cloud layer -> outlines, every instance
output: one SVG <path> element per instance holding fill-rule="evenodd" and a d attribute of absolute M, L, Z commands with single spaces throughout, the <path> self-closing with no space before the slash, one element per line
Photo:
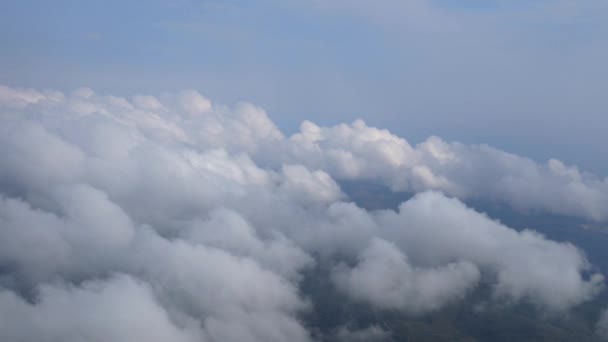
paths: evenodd
<path fill-rule="evenodd" d="M 0 337 L 4 340 L 37 341 L 47 339 L 64 340 L 287 341 L 310 341 L 317 338 L 302 321 L 302 314 L 315 309 L 309 294 L 301 292 L 300 282 L 315 265 L 328 265 L 333 286 L 351 299 L 382 309 L 396 309 L 413 315 L 428 313 L 465 297 L 485 280 L 491 284 L 493 300 L 512 302 L 525 300 L 547 310 L 562 311 L 593 298 L 603 287 L 603 276 L 594 272 L 581 251 L 569 244 L 552 241 L 533 231 L 517 232 L 466 206 L 458 199 L 477 198 L 501 201 L 522 210 L 542 210 L 600 221 L 608 220 L 608 181 L 553 160 L 543 164 L 485 146 L 468 146 L 432 137 L 416 147 L 385 130 L 369 127 L 362 121 L 326 128 L 304 121 L 299 132 L 287 138 L 259 107 L 244 102 L 232 108 L 218 105 L 193 90 L 159 96 L 139 95 L 129 98 L 99 95 L 86 87 L 69 93 L 0 87 Z M 339 186 L 339 180 L 372 180 L 397 189 L 420 193 L 395 210 L 367 211 L 350 202 Z M 337 335 L 382 338 L 390 334 L 374 326 L 360 331 L 340 330 Z"/>

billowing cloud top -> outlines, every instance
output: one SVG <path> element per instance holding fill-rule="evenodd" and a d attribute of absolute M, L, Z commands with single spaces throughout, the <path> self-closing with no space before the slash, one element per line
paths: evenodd
<path fill-rule="evenodd" d="M 608 221 L 608 181 L 553 160 L 542 164 L 486 146 L 469 146 L 432 137 L 416 147 L 385 130 L 368 127 L 363 121 L 322 128 L 306 120 L 297 134 L 286 137 L 259 107 L 244 102 L 233 108 L 217 105 L 194 90 L 159 96 L 137 95 L 130 99 L 100 95 L 85 87 L 69 93 L 0 87 L 0 340 L 225 341 L 310 341 L 317 338 L 301 320 L 301 314 L 314 309 L 313 300 L 298 286 L 316 265 L 329 265 L 329 279 L 336 289 L 356 302 L 421 315 L 463 298 L 483 281 L 491 282 L 492 300 L 527 301 L 547 310 L 561 311 L 593 298 L 603 287 L 603 276 L 595 273 L 582 253 L 574 245 L 552 241 L 533 231 L 515 231 L 467 207 L 458 199 L 479 198 L 504 202 L 522 210 L 541 210 L 599 221 Z M 367 211 L 348 201 L 338 185 L 340 180 L 373 180 L 395 189 L 419 193 L 396 210 Z M 343 326 L 334 334 L 341 338 L 382 338 L 390 333 L 374 326 L 355 332 Z"/>

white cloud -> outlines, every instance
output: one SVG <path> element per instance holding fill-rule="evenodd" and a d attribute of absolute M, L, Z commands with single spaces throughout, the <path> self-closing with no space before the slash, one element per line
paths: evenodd
<path fill-rule="evenodd" d="M 393 189 L 417 192 L 431 189 L 462 198 L 479 198 L 500 201 L 522 210 L 537 210 L 601 221 L 608 220 L 608 178 L 602 179 L 592 174 L 581 172 L 574 166 L 568 166 L 553 158 L 545 164 L 540 164 L 528 158 L 512 154 L 484 145 L 465 145 L 457 142 L 448 143 L 437 137 L 430 137 L 424 142 L 414 147 L 388 131 L 369 127 L 360 120 L 350 125 L 343 124 L 323 129 L 307 122 L 302 124 L 301 131 L 290 138 L 282 149 L 284 159 L 324 170 L 337 179 L 364 179 L 382 182 Z"/>
<path fill-rule="evenodd" d="M 210 101 L 195 90 L 191 89 L 183 91 L 180 95 L 180 102 L 182 106 L 189 114 L 194 115 L 205 113 L 211 111 L 212 106 Z"/>
<path fill-rule="evenodd" d="M 590 299 L 603 288 L 603 276 L 594 273 L 590 279 L 585 279 L 581 271 L 590 269 L 588 262 L 582 253 L 571 244 L 554 242 L 535 232 L 526 230 L 518 232 L 468 208 L 459 201 L 436 193 L 423 193 L 402 204 L 397 212 L 387 211 L 379 213 L 379 225 L 386 228 L 386 238 L 394 242 L 407 252 L 413 263 L 436 267 L 457 260 L 471 262 L 482 270 L 494 275 L 496 279 L 494 293 L 496 297 L 515 301 L 525 298 L 543 307 L 555 310 L 562 310 Z"/>
<path fill-rule="evenodd" d="M 412 313 L 424 313 L 436 310 L 448 303 L 455 300 L 464 298 L 468 291 L 475 287 L 480 278 L 480 272 L 474 264 L 467 262 L 448 263 L 444 267 L 417 269 L 411 265 L 404 254 L 395 246 L 384 240 L 374 239 L 368 248 L 362 252 L 359 258 L 359 262 L 354 268 L 349 269 L 344 266 L 337 269 L 334 276 L 337 285 L 354 298 L 370 302 L 379 307 L 391 309 L 400 309 Z"/>
<path fill-rule="evenodd" d="M 391 335 L 389 332 L 376 325 L 373 325 L 366 328 L 356 330 L 350 329 L 346 326 L 342 326 L 336 333 L 338 341 L 349 342 L 377 342 L 382 341 L 389 340 Z"/>
<path fill-rule="evenodd" d="M 29 105 L 44 102 L 60 102 L 64 100 L 64 96 L 62 93 L 55 91 L 46 91 L 42 92 L 32 89 L 18 89 L 9 87 L 4 85 L 0 85 L 0 102 L 5 106 L 15 108 L 23 108 Z"/>
<path fill-rule="evenodd" d="M 298 288 L 308 269 L 318 263 L 329 263 L 333 280 L 347 296 L 377 306 L 421 315 L 464 297 L 484 278 L 491 279 L 495 300 L 528 301 L 548 310 L 564 310 L 592 298 L 602 288 L 602 276 L 594 273 L 581 251 L 569 244 L 557 243 L 531 231 L 517 232 L 438 192 L 425 192 L 402 204 L 398 211 L 369 212 L 346 201 L 335 179 L 374 180 L 395 189 L 415 191 L 438 190 L 450 195 L 500 200 L 523 209 L 540 209 L 601 220 L 606 218 L 607 181 L 555 160 L 542 164 L 485 146 L 471 146 L 445 142 L 435 137 L 416 147 L 387 131 L 367 126 L 362 120 L 326 128 L 304 121 L 300 132 L 286 138 L 261 108 L 242 103 L 234 108 L 203 104 L 202 95 L 190 92 L 153 98 L 140 95 L 132 99 L 98 95 L 88 88 L 47 100 L 23 100 L 41 92 L 4 87 L 0 89 L 12 95 L 0 98 L 0 314 L 11 328 L 0 329 L 3 339 L 34 341 L 45 335 L 68 341 L 78 334 L 90 339 L 119 340 L 308 341 L 312 339 L 299 314 L 315 308 Z M 157 332 L 140 328 L 139 311 L 159 328 Z M 381 337 L 385 334 L 372 329 L 351 335 Z M 33 329 L 16 323 L 34 321 Z M 128 313 L 129 319 L 115 322 Z"/>
<path fill-rule="evenodd" d="M 596 331 L 599 337 L 603 339 L 604 340 L 608 340 L 608 311 L 606 308 L 601 314 L 596 324 Z"/>
<path fill-rule="evenodd" d="M 22 341 L 26 342 L 43 341 L 132 341 L 136 340 L 155 341 L 173 341 L 182 342 L 205 341 L 194 326 L 177 327 L 146 284 L 124 275 L 114 277 L 105 282 L 97 281 L 86 282 L 80 288 L 67 285 L 42 285 L 37 302 L 32 304 L 6 290 L 0 291 L 0 339 L 7 341 Z"/>

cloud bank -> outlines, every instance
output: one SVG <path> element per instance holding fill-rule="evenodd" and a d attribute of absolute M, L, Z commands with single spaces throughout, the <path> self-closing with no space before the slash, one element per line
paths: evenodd
<path fill-rule="evenodd" d="M 300 283 L 318 264 L 329 265 L 331 283 L 348 298 L 381 309 L 393 309 L 414 315 L 428 313 L 465 297 L 483 282 L 490 282 L 493 300 L 516 302 L 526 300 L 546 310 L 562 311 L 593 298 L 603 288 L 603 276 L 594 272 L 583 253 L 571 244 L 552 241 L 533 231 L 518 232 L 468 207 L 458 199 L 477 198 L 501 201 L 522 210 L 541 210 L 599 221 L 608 220 L 608 181 L 553 160 L 543 164 L 488 147 L 445 142 L 435 136 L 415 146 L 385 130 L 369 127 L 362 121 L 326 128 L 304 121 L 299 132 L 286 137 L 260 108 L 244 102 L 232 108 L 216 104 L 193 90 L 159 96 L 139 95 L 129 98 L 101 95 L 85 88 L 69 93 L 0 87 L 0 339 L 27 341 L 53 340 L 248 341 L 313 341 L 319 338 L 301 317 L 314 308 L 314 298 L 301 290 Z M 396 210 L 367 211 L 350 202 L 339 186 L 340 180 L 371 180 L 397 189 L 419 193 Z M 338 330 L 338 338 L 384 338 L 390 334 L 374 326 L 358 331 Z"/>

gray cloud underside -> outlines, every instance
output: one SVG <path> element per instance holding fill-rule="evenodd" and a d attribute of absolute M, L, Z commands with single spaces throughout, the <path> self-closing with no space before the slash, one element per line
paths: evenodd
<path fill-rule="evenodd" d="M 434 136 L 416 147 L 385 130 L 369 127 L 361 121 L 326 128 L 304 121 L 300 132 L 287 138 L 259 107 L 244 102 L 232 108 L 214 104 L 194 90 L 154 97 L 141 94 L 130 99 L 99 95 L 86 88 L 69 93 L 0 87 L 0 339 L 26 341 L 57 340 L 168 341 L 311 341 L 311 335 L 298 316 L 313 307 L 298 286 L 305 270 L 320 262 L 332 262 L 330 278 L 338 289 L 358 302 L 420 315 L 466 297 L 486 275 L 493 280 L 493 298 L 510 301 L 529 300 L 543 309 L 561 311 L 593 298 L 603 287 L 603 276 L 594 272 L 581 251 L 569 244 L 552 241 L 533 231 L 517 232 L 465 206 L 460 200 L 475 197 L 501 201 L 523 210 L 542 210 L 600 221 L 608 220 L 608 181 L 553 160 L 543 164 L 485 146 L 473 146 L 445 142 Z M 374 180 L 396 189 L 420 193 L 394 211 L 367 211 L 347 201 L 336 180 Z M 340 330 L 337 335 L 383 339 L 390 334 L 374 326 L 362 331 Z"/>

